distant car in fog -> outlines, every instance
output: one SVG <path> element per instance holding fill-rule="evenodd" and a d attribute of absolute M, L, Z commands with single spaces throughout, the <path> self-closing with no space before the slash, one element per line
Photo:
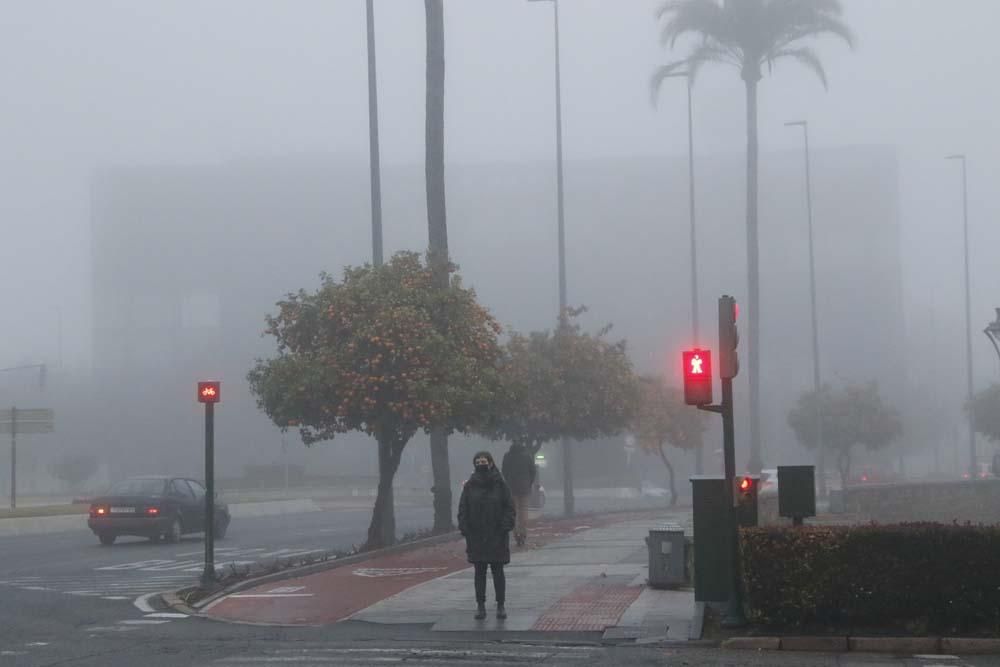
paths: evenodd
<path fill-rule="evenodd" d="M 183 534 L 203 532 L 205 528 L 205 488 L 196 480 L 178 477 L 160 476 L 132 477 L 114 484 L 107 494 L 91 499 L 88 526 L 104 546 L 110 546 L 121 535 L 146 537 L 153 541 L 178 542 Z M 223 503 L 215 502 L 215 538 L 220 539 L 225 537 L 231 518 L 228 506 Z"/>
<path fill-rule="evenodd" d="M 670 493 L 668 489 L 654 485 L 649 482 L 644 480 L 641 484 L 641 495 L 649 497 L 666 497 L 670 495 Z"/>

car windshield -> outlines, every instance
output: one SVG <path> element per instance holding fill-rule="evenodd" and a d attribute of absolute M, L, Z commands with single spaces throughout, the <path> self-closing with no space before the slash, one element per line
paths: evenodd
<path fill-rule="evenodd" d="M 112 486 L 110 493 L 113 495 L 134 495 L 139 496 L 162 495 L 166 481 L 162 479 L 129 479 L 117 483 Z"/>

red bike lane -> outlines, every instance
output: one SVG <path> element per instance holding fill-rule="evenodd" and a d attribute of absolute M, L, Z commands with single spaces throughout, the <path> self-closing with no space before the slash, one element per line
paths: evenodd
<path fill-rule="evenodd" d="M 464 539 L 459 538 L 448 542 L 414 548 L 403 552 L 373 557 L 364 561 L 332 568 L 326 571 L 269 583 L 224 597 L 206 606 L 201 615 L 210 618 L 236 622 L 279 625 L 327 625 L 341 621 L 378 602 L 417 585 L 471 567 L 466 559 Z M 536 521 L 529 529 L 528 545 L 513 551 L 536 549 L 578 531 L 607 525 L 646 513 L 632 513 Z"/>

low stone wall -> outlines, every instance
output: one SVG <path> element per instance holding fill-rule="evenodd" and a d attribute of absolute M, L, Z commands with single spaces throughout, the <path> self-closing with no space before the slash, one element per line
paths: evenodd
<path fill-rule="evenodd" d="M 844 511 L 866 521 L 889 523 L 923 521 L 995 524 L 1000 522 L 1000 478 L 970 481 L 919 482 L 863 485 L 851 486 L 842 492 Z"/>

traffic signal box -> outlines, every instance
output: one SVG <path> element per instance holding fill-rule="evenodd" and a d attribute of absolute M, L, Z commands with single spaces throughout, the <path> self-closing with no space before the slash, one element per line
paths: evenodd
<path fill-rule="evenodd" d="M 804 518 L 816 516 L 816 499 L 814 466 L 806 465 L 802 466 L 777 466 L 778 486 L 779 516 L 783 517 L 792 518 L 795 525 L 801 525 Z"/>
<path fill-rule="evenodd" d="M 738 526 L 748 528 L 758 526 L 758 495 L 760 484 L 760 475 L 744 475 L 735 477 L 734 503 L 735 502 Z"/>
<path fill-rule="evenodd" d="M 737 350 L 739 341 L 738 330 L 736 324 L 739 312 L 739 308 L 735 298 L 728 296 L 724 296 L 719 299 L 719 363 L 720 377 L 724 379 L 731 379 L 737 377 L 739 370 L 739 363 Z"/>
<path fill-rule="evenodd" d="M 712 403 L 713 394 L 711 352 L 696 348 L 682 352 L 685 404 L 690 405 L 707 405 Z"/>

